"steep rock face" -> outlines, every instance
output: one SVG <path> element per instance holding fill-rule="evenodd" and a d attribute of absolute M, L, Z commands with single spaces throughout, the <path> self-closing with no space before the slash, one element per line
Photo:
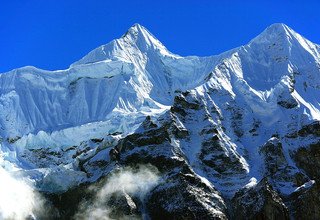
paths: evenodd
<path fill-rule="evenodd" d="M 320 155 L 320 145 L 319 143 L 320 131 L 319 120 L 312 123 L 305 125 L 299 130 L 297 131 L 295 135 L 291 135 L 291 138 L 294 140 L 300 139 L 301 145 L 297 149 L 290 151 L 297 165 L 305 171 L 309 177 L 315 180 L 320 181 L 320 176 L 319 172 L 320 165 L 319 161 Z"/>
<path fill-rule="evenodd" d="M 266 179 L 262 179 L 254 188 L 244 189 L 237 193 L 233 199 L 234 207 L 233 218 L 236 219 L 289 219 L 289 213 L 287 208 L 278 194 L 272 188 L 268 183 Z"/>
<path fill-rule="evenodd" d="M 198 93 L 194 91 L 190 91 L 180 95 L 176 98 L 171 110 L 176 116 L 182 127 L 186 129 L 189 135 L 188 138 L 179 139 L 179 143 L 181 148 L 185 154 L 188 162 L 192 168 L 204 175 L 211 181 L 221 190 L 227 194 L 230 195 L 236 191 L 238 183 L 233 183 L 232 178 L 238 177 L 241 179 L 246 178 L 247 168 L 247 164 L 245 160 L 241 155 L 243 149 L 237 147 L 225 131 L 224 125 L 222 124 L 223 116 L 219 107 L 213 103 L 209 96 L 203 97 Z M 233 115 L 234 111 L 230 110 L 229 114 Z"/>
<path fill-rule="evenodd" d="M 311 182 L 306 186 L 307 188 L 293 194 L 291 199 L 292 203 L 291 202 L 292 216 L 296 219 L 315 219 L 319 218 L 320 214 L 320 187 L 318 182 L 314 183 L 315 182 Z"/>
<path fill-rule="evenodd" d="M 306 147 L 299 148 L 294 155 L 295 160 L 298 166 L 304 170 L 312 179 L 320 180 L 320 176 L 319 172 L 320 166 L 320 144 L 319 142 L 317 143 L 313 143 Z"/>
<path fill-rule="evenodd" d="M 315 219 L 319 218 L 320 214 L 319 212 L 320 208 L 319 203 L 320 194 L 319 181 L 320 183 L 319 168 L 319 121 L 314 122 L 303 126 L 294 133 L 288 135 L 291 141 L 295 143 L 300 143 L 298 147 L 290 152 L 297 166 L 307 174 L 310 180 L 297 189 L 288 199 L 288 205 L 292 212 L 292 216 L 296 219 Z"/>
<path fill-rule="evenodd" d="M 169 112 L 159 119 L 158 124 L 152 122 L 150 118 L 146 118 L 136 133 L 128 136 L 119 143 L 111 154 L 119 154 L 112 157 L 120 164 L 130 165 L 150 163 L 161 171 L 162 180 L 150 193 L 146 201 L 148 213 L 152 219 L 204 219 L 202 218 L 226 219 L 226 206 L 218 191 L 209 183 L 197 175 L 188 164 L 185 156 L 179 145 L 177 138 L 185 139 L 189 136 L 188 132 L 179 122 L 177 116 Z"/>
<path fill-rule="evenodd" d="M 299 187 L 310 180 L 308 176 L 307 176 L 301 171 L 294 166 L 290 165 L 284 155 L 283 147 L 281 142 L 277 137 L 273 137 L 267 141 L 267 143 L 262 146 L 259 153 L 263 154 L 265 167 L 265 171 L 264 175 L 272 182 L 272 185 L 280 189 L 283 184 L 291 184 L 295 187 Z"/>
<path fill-rule="evenodd" d="M 192 173 L 169 173 L 165 182 L 159 185 L 151 192 L 148 200 L 146 201 L 151 219 L 227 219 L 226 214 L 226 208 L 223 200 L 219 197 L 219 193 L 214 189 L 208 185 L 202 180 L 191 172 Z"/>

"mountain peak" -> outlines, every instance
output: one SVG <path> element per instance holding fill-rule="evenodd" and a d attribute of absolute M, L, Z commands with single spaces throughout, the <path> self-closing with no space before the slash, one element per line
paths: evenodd
<path fill-rule="evenodd" d="M 276 50 L 275 52 L 279 55 L 281 53 L 292 58 L 291 55 L 295 53 L 295 58 L 300 59 L 300 61 L 306 52 L 316 58 L 319 54 L 317 47 L 314 43 L 311 42 L 301 35 L 293 30 L 293 29 L 282 23 L 275 23 L 266 28 L 264 31 L 252 40 L 247 44 L 251 47 L 255 45 L 258 46 L 258 50 L 266 51 L 266 49 L 270 49 L 272 48 Z"/>
<path fill-rule="evenodd" d="M 143 26 L 138 23 L 136 23 L 132 25 L 128 30 L 128 31 L 133 30 L 139 31 L 137 30 L 142 31 L 147 31 L 147 29 Z"/>
<path fill-rule="evenodd" d="M 272 24 L 268 27 L 265 29 L 269 31 L 281 32 L 291 30 L 291 28 L 289 28 L 286 24 L 282 23 L 275 23 L 273 24 Z"/>
<path fill-rule="evenodd" d="M 101 46 L 95 49 L 78 61 L 72 64 L 71 67 L 76 65 L 83 64 L 92 63 L 108 59 L 112 59 L 115 57 L 120 58 L 118 57 L 123 57 L 127 58 L 127 57 L 132 55 L 133 50 L 139 51 L 143 53 L 150 52 L 154 52 L 159 53 L 166 56 L 176 56 L 167 50 L 167 48 L 153 35 L 144 27 L 136 22 L 135 24 L 128 29 L 127 32 L 118 39 L 114 40 L 107 44 Z"/>
<path fill-rule="evenodd" d="M 134 24 L 134 25 L 130 27 L 126 33 L 122 36 L 122 38 L 127 36 L 129 35 L 133 35 L 135 37 L 143 35 L 152 35 L 145 27 L 137 23 Z"/>
<path fill-rule="evenodd" d="M 135 44 L 140 50 L 144 52 L 150 49 L 154 49 L 168 52 L 164 45 L 153 35 L 143 26 L 137 23 L 136 23 L 128 29 L 128 31 L 119 39 L 123 39 L 132 44 Z"/>
<path fill-rule="evenodd" d="M 294 36 L 298 34 L 286 25 L 282 23 L 275 23 L 266 28 L 264 31 L 252 40 L 251 39 L 251 43 L 259 43 L 269 41 L 275 41 L 273 40 L 280 41 L 287 41 L 296 37 Z"/>

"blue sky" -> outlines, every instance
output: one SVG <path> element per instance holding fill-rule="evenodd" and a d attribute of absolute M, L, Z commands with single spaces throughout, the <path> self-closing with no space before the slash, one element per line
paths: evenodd
<path fill-rule="evenodd" d="M 200 0 L 196 1 L 164 0 L 160 1 L 92 0 L 0 0 L 0 72 L 8 71 L 14 68 L 30 65 L 49 70 L 64 69 L 96 47 L 121 36 L 131 26 L 135 23 L 139 23 L 148 29 L 173 52 L 182 55 L 198 55 L 202 56 L 218 54 L 222 52 L 244 44 L 264 30 L 268 26 L 273 23 L 280 22 L 285 23 L 298 32 L 314 42 L 320 43 L 320 15 L 319 11 L 320 1 L 272 1 L 256 1 Z"/>

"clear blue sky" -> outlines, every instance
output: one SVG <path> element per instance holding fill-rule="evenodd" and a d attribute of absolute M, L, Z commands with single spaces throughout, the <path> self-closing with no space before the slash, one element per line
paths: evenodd
<path fill-rule="evenodd" d="M 151 0 L 140 1 L 114 0 L 110 1 L 104 0 L 0 0 L 0 72 L 4 72 L 9 70 L 27 65 L 31 65 L 50 70 L 67 68 L 73 62 L 79 59 L 97 46 L 104 44 L 115 38 L 120 37 L 131 26 L 135 23 L 139 23 L 148 29 L 173 52 L 182 55 L 214 55 L 244 44 L 261 32 L 270 24 L 278 22 L 285 23 L 313 42 L 320 43 L 320 1 L 280 1 L 263 1 L 193 0 L 165 0 L 159 1 Z"/>

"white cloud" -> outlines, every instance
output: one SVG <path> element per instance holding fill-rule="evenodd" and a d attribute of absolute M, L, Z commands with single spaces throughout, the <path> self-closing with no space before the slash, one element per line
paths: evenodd
<path fill-rule="evenodd" d="M 107 220 L 111 219 L 110 215 L 110 208 L 106 204 L 111 195 L 115 193 L 125 193 L 131 196 L 137 197 L 142 201 L 146 194 L 158 183 L 159 179 L 158 172 L 155 167 L 147 166 L 140 166 L 138 169 L 124 168 L 115 173 L 109 177 L 107 181 L 102 188 L 99 189 L 95 188 L 96 192 L 96 196 L 92 205 L 84 204 L 80 210 L 75 216 L 76 219 Z"/>
<path fill-rule="evenodd" d="M 28 217 L 32 217 L 35 211 L 39 210 L 42 205 L 42 200 L 26 182 L 17 178 L 15 178 L 9 174 L 6 170 L 0 167 L 0 219 L 11 219 L 20 220 L 24 219 Z"/>

